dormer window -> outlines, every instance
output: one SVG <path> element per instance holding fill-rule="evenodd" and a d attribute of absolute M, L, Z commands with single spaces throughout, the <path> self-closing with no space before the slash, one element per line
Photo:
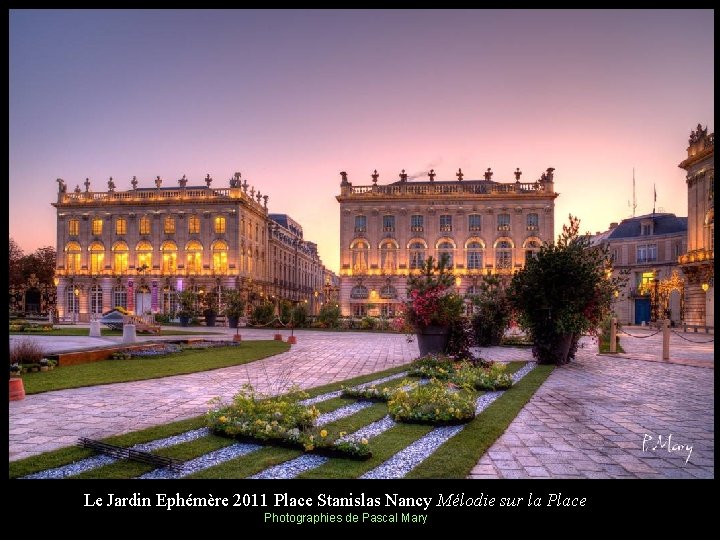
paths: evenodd
<path fill-rule="evenodd" d="M 652 221 L 643 221 L 645 222 L 641 222 L 641 236 L 649 236 L 653 234 L 653 225 Z"/>

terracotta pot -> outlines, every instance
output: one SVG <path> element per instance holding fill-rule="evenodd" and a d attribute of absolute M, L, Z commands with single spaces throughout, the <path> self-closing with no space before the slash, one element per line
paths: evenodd
<path fill-rule="evenodd" d="M 21 400 L 25 398 L 25 393 L 23 379 L 21 378 L 9 378 L 9 401 Z"/>
<path fill-rule="evenodd" d="M 445 352 L 449 341 L 449 327 L 433 326 L 429 326 L 420 329 L 416 334 L 418 342 L 418 346 L 420 351 L 420 356 L 424 356 L 433 353 L 441 353 Z"/>
<path fill-rule="evenodd" d="M 282 341 L 282 335 L 278 333 L 279 334 L 274 334 L 274 340 L 277 340 Z"/>
<path fill-rule="evenodd" d="M 242 339 L 241 335 L 237 334 L 233 336 L 233 341 L 237 341 L 238 342 L 242 340 Z"/>
<path fill-rule="evenodd" d="M 287 340 L 287 343 L 292 344 L 296 344 L 297 342 L 297 337 L 295 336 L 289 336 Z"/>

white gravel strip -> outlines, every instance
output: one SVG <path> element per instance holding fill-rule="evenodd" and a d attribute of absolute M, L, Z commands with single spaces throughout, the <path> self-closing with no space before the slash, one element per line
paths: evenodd
<path fill-rule="evenodd" d="M 64 478 L 116 462 L 119 459 L 106 455 L 99 455 L 83 459 L 73 463 L 55 468 L 42 471 L 23 477 L 25 479 L 57 479 Z M 145 443 L 138 444 L 131 447 L 134 450 L 145 451 L 149 451 L 172 446 L 197 439 L 206 436 L 210 434 L 210 430 L 206 428 L 199 429 L 185 432 L 178 435 L 168 437 Z"/>
<path fill-rule="evenodd" d="M 357 412 L 373 405 L 373 402 L 367 401 L 360 401 L 355 403 L 351 404 L 321 415 L 315 420 L 315 425 L 320 426 L 351 415 Z"/>
<path fill-rule="evenodd" d="M 513 382 L 516 383 L 520 381 L 524 376 L 535 368 L 537 364 L 534 362 L 527 362 L 525 366 L 518 370 L 514 373 L 512 375 Z"/>
<path fill-rule="evenodd" d="M 377 385 L 393 380 L 407 376 L 407 371 L 403 372 L 392 375 L 382 378 L 367 382 L 356 386 L 355 388 L 363 389 L 375 385 Z"/>
<path fill-rule="evenodd" d="M 328 457 L 309 454 L 305 454 L 294 459 L 269 468 L 248 478 L 253 479 L 288 479 L 293 478 L 305 471 L 319 467 L 328 461 Z"/>
<path fill-rule="evenodd" d="M 90 458 L 83 459 L 73 463 L 59 467 L 38 472 L 22 477 L 24 479 L 60 479 L 79 474 L 83 472 L 115 462 L 118 459 L 104 455 L 98 455 Z"/>
<path fill-rule="evenodd" d="M 246 443 L 237 443 L 232 445 L 209 453 L 189 461 L 184 464 L 181 470 L 177 471 L 167 468 L 156 469 L 145 474 L 139 477 L 141 479 L 177 479 L 188 475 L 211 467 L 237 457 L 245 455 L 258 450 L 263 447 L 261 445 Z"/>

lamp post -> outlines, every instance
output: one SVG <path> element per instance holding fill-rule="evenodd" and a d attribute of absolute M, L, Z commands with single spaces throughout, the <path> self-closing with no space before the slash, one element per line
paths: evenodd
<path fill-rule="evenodd" d="M 80 291 L 78 287 L 76 286 L 73 291 L 74 296 L 73 309 L 73 324 L 77 324 L 78 320 L 79 304 L 79 297 Z"/>

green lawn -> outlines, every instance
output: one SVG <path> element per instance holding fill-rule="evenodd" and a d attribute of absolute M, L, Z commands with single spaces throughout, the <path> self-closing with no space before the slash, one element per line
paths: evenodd
<path fill-rule="evenodd" d="M 162 357 L 136 358 L 125 360 L 108 360 L 66 367 L 56 367 L 53 371 L 28 373 L 22 375 L 26 394 L 32 394 L 63 389 L 131 381 L 145 380 L 203 371 L 243 364 L 288 351 L 291 346 L 284 342 L 271 340 L 245 341 L 239 346 L 215 347 L 206 349 L 188 350 Z"/>
<path fill-rule="evenodd" d="M 57 327 L 52 330 L 39 332 L 9 332 L 10 335 L 27 336 L 89 336 L 89 328 L 63 327 Z M 210 330 L 206 331 L 201 327 L 197 327 L 198 331 L 170 330 L 162 330 L 160 335 L 166 336 L 171 335 L 197 335 L 222 334 L 219 332 Z M 101 334 L 103 337 L 114 336 L 121 336 L 124 334 L 119 330 L 114 330 L 107 328 L 101 328 Z M 141 335 L 150 335 L 148 334 L 138 334 Z"/>
<path fill-rule="evenodd" d="M 459 433 L 450 439 L 409 474 L 407 478 L 465 478 L 486 450 L 493 444 L 552 371 L 554 366 L 538 366 L 518 383 L 503 394 Z M 365 461 L 334 458 L 318 468 L 304 472 L 298 478 L 356 478 L 385 461 L 414 441 L 431 431 L 433 426 L 400 423 L 371 440 L 373 457 Z M 268 446 L 256 451 L 193 474 L 192 478 L 245 478 L 273 465 L 295 458 L 302 453 L 297 450 Z M 91 450 L 69 447 L 9 463 L 11 479 L 75 461 L 94 454 Z M 197 417 L 136 432 L 107 438 L 105 442 L 122 446 L 129 446 L 181 433 L 204 425 L 204 417 Z M 181 459 L 190 459 L 234 443 L 232 439 L 210 435 L 199 439 L 157 451 L 158 454 Z M 363 426 L 380 419 L 388 413 L 385 403 L 375 403 L 370 407 L 329 424 L 328 428 L 352 432 Z M 132 478 L 151 470 L 151 466 L 130 461 L 120 461 L 82 474 L 82 478 Z M 355 385 L 401 371 L 408 366 L 400 367 L 316 388 L 307 393 L 312 396 L 337 390 L 343 385 Z M 316 405 L 324 412 L 338 408 L 353 401 L 345 398 L 335 398 Z M 512 372 L 523 366 L 524 362 L 512 362 L 507 372 Z M 402 382 L 392 381 L 393 386 Z"/>

